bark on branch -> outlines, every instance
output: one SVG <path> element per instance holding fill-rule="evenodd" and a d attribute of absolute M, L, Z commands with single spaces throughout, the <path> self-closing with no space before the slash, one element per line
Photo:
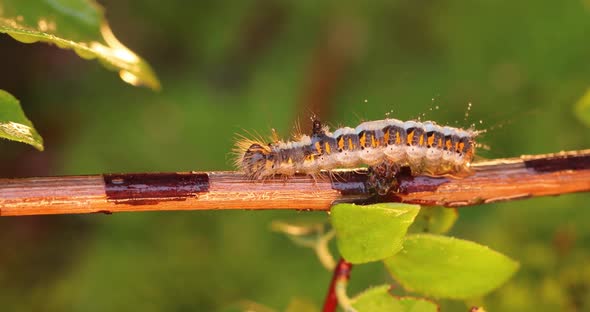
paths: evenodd
<path fill-rule="evenodd" d="M 168 210 L 251 209 L 277 209 L 328 210 L 335 202 L 351 202 L 364 203 L 385 201 L 456 207 L 532 197 L 590 191 L 590 150 L 577 151 L 494 160 L 473 164 L 474 173 L 466 178 L 411 176 L 407 171 L 397 175 L 398 192 L 378 197 L 368 189 L 368 173 L 364 169 L 340 171 L 332 180 L 328 175 L 315 180 L 308 176 L 299 175 L 286 180 L 279 178 L 262 181 L 251 181 L 238 172 L 192 172 L 170 173 L 108 174 L 101 175 L 0 179 L 0 216 L 87 213 L 108 213 L 128 211 Z"/>

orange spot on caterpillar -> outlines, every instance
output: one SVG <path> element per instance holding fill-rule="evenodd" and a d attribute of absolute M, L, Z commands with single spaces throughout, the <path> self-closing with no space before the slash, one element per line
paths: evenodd
<path fill-rule="evenodd" d="M 389 131 L 385 131 L 383 139 L 384 145 L 387 145 L 389 141 L 389 137 L 390 137 Z"/>
<path fill-rule="evenodd" d="M 430 147 L 433 145 L 435 138 L 435 137 L 434 133 L 431 133 L 427 138 L 427 146 Z"/>
<path fill-rule="evenodd" d="M 344 148 L 344 138 L 341 136 L 339 139 L 337 145 L 338 143 L 338 146 L 339 150 L 343 150 Z"/>
<path fill-rule="evenodd" d="M 319 141 L 315 143 L 315 147 L 318 154 L 321 154 L 322 152 L 321 144 Z"/>
<path fill-rule="evenodd" d="M 408 133 L 407 134 L 407 139 L 406 141 L 407 145 L 411 145 L 413 141 L 414 134 L 414 130 L 413 129 Z"/>
<path fill-rule="evenodd" d="M 364 132 L 359 138 L 360 147 L 366 147 L 366 135 Z"/>

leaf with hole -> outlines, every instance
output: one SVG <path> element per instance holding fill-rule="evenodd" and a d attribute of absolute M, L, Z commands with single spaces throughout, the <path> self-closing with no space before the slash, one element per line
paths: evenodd
<path fill-rule="evenodd" d="M 6 91 L 0 90 L 0 137 L 15 141 L 22 142 L 31 145 L 41 151 L 44 149 L 42 137 L 37 133 L 30 120 L 25 115 L 20 105 L 19 101 Z"/>
<path fill-rule="evenodd" d="M 338 249 L 343 257 L 348 261 L 356 264 L 379 260 L 392 256 L 401 249 L 403 238 L 420 209 L 418 205 L 412 205 L 393 203 L 382 203 L 373 205 L 359 206 L 352 204 L 339 204 L 332 207 L 331 212 L 331 220 L 336 233 Z"/>
<path fill-rule="evenodd" d="M 48 1 L 26 0 L 3 0 L 0 7 L 0 33 L 5 33 L 17 40 L 24 43 L 45 42 L 52 43 L 61 48 L 74 50 L 81 57 L 85 59 L 92 59 L 96 58 L 109 69 L 118 70 L 122 80 L 133 85 L 144 85 L 156 90 L 160 88 L 160 83 L 149 65 L 137 55 L 119 42 L 113 34 L 104 17 L 103 9 L 93 0 L 60 0 Z"/>
<path fill-rule="evenodd" d="M 519 263 L 487 247 L 469 241 L 443 236 L 427 234 L 416 234 L 406 236 L 402 251 L 385 260 L 385 264 L 392 276 L 408 290 L 415 291 L 426 295 L 443 298 L 465 299 L 483 295 L 495 289 L 508 280 L 516 271 Z"/>

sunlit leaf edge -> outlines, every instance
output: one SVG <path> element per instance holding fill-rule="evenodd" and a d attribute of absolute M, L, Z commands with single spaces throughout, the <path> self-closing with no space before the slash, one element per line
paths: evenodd
<path fill-rule="evenodd" d="M 107 22 L 103 21 L 100 26 L 100 31 L 106 45 L 97 41 L 85 42 L 77 42 L 63 38 L 57 36 L 49 33 L 39 31 L 17 23 L 13 20 L 0 17 L 0 33 L 5 33 L 21 43 L 34 43 L 40 41 L 54 44 L 60 48 L 73 50 L 79 56 L 84 59 L 91 59 L 98 58 L 105 67 L 112 70 L 119 70 L 119 75 L 122 80 L 135 86 L 144 85 L 158 91 L 161 87 L 160 83 L 154 72 L 147 62 L 141 58 L 118 41 L 112 32 Z"/>
<path fill-rule="evenodd" d="M 7 117 L 4 121 L 1 115 L 0 118 L 0 137 L 6 139 L 31 145 L 40 151 L 44 151 L 43 139 L 34 127 L 31 121 L 26 116 L 20 105 L 20 103 L 16 98 L 6 91 L 0 89 L 0 106 L 8 105 L 13 107 L 8 107 L 22 120 L 9 120 L 14 118 Z M 3 111 L 0 108 L 0 113 Z"/>

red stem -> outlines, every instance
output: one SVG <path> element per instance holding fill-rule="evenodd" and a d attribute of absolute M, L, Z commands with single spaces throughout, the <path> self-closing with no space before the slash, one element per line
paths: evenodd
<path fill-rule="evenodd" d="M 326 298 L 324 303 L 323 312 L 335 312 L 338 306 L 338 301 L 336 293 L 336 283 L 341 280 L 350 280 L 350 272 L 352 268 L 352 264 L 346 261 L 341 257 L 334 270 L 334 272 Z"/>

